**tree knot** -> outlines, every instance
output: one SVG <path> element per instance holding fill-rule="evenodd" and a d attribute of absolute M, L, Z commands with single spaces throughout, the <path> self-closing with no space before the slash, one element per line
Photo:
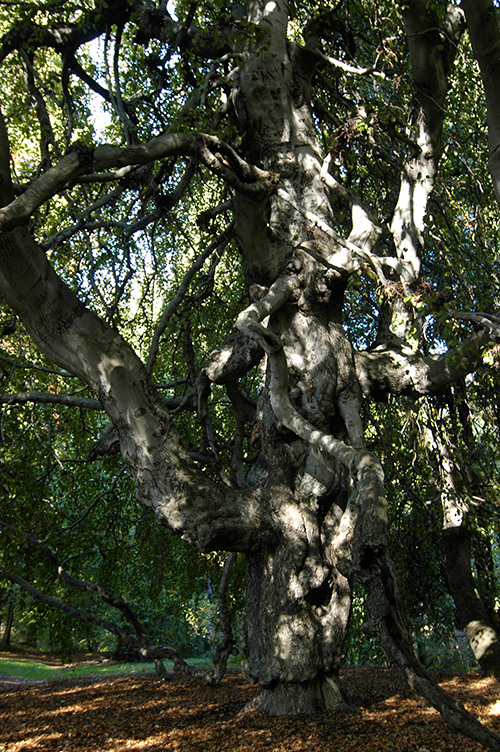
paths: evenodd
<path fill-rule="evenodd" d="M 94 147 L 87 145 L 81 140 L 76 140 L 68 147 L 67 154 L 75 153 L 78 157 L 79 161 L 81 167 L 88 171 L 92 170 L 94 165 Z"/>

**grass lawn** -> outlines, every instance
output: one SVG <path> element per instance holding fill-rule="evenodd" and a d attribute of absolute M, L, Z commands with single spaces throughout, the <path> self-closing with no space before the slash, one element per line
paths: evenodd
<path fill-rule="evenodd" d="M 58 666 L 54 659 L 46 662 L 42 659 L 31 658 L 20 656 L 0 655 L 0 681 L 2 676 L 15 676 L 24 679 L 77 679 L 94 676 L 119 676 L 125 674 L 144 674 L 154 672 L 154 663 L 118 663 L 104 659 L 102 663 L 95 661 Z M 211 668 L 212 662 L 209 657 L 187 658 L 188 663 L 199 668 Z M 233 667 L 238 665 L 237 658 L 230 656 L 227 667 Z M 164 661 L 166 671 L 172 671 L 174 666 L 173 661 Z"/>
<path fill-rule="evenodd" d="M 59 667 L 39 660 L 29 660 L 0 655 L 0 675 L 19 677 L 25 679 L 49 679 L 82 678 L 93 676 L 112 676 L 126 674 L 154 672 L 154 663 L 117 663 L 105 661 L 101 663 L 94 662 L 83 665 L 77 664 Z M 208 668 L 211 664 L 210 659 L 204 658 L 189 659 L 189 663 L 201 668 Z M 168 672 L 173 669 L 173 663 L 169 661 L 163 661 Z"/>

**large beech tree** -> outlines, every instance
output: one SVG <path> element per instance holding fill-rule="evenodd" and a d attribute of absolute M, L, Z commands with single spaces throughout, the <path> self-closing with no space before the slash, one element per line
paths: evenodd
<path fill-rule="evenodd" d="M 156 3 L 151 0 L 0 3 L 3 33 L 0 49 L 4 89 L 0 145 L 0 288 L 5 300 L 43 354 L 67 375 L 74 375 L 94 394 L 29 392 L 5 394 L 4 402 L 42 401 L 105 411 L 111 423 L 100 443 L 100 452 L 117 442 L 135 481 L 138 499 L 153 510 L 158 522 L 201 550 L 244 551 L 247 561 L 246 617 L 242 632 L 245 677 L 261 686 L 257 708 L 273 713 L 313 712 L 343 706 L 339 680 L 355 578 L 366 586 L 366 631 L 377 636 L 387 656 L 456 729 L 498 751 L 500 742 L 435 685 L 414 657 L 402 609 L 396 573 L 389 554 L 383 467 L 366 445 L 363 406 L 367 401 L 436 395 L 494 361 L 500 321 L 495 315 L 498 287 L 491 227 L 498 214 L 485 182 L 484 115 L 487 107 L 490 173 L 499 200 L 500 87 L 498 13 L 491 0 L 378 2 L 347 0 L 335 4 L 255 0 L 230 8 L 211 2 Z M 464 171 L 481 186 L 481 195 L 457 197 L 457 179 Z M 167 398 L 158 386 L 167 380 L 175 392 Z M 483 96 L 469 42 L 485 83 Z M 450 453 L 436 440 L 435 452 Z"/>

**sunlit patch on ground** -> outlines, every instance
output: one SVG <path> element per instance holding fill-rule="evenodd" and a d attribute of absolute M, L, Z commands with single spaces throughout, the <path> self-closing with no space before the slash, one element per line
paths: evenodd
<path fill-rule="evenodd" d="M 500 715 L 500 700 L 498 700 L 489 705 L 486 712 L 490 715 L 496 716 Z"/>
<path fill-rule="evenodd" d="M 420 698 L 407 690 L 397 673 L 386 669 L 353 669 L 344 672 L 342 679 L 347 697 L 354 709 L 352 713 L 328 713 L 312 718 L 273 718 L 241 711 L 255 695 L 255 688 L 249 686 L 236 674 L 226 677 L 220 687 L 207 687 L 176 676 L 165 682 L 152 675 L 109 678 L 100 682 L 79 680 L 39 684 L 0 692 L 0 752 L 140 752 L 339 752 L 386 752 L 425 752 L 481 752 L 479 745 L 453 735 L 446 727 L 436 711 L 426 706 Z M 497 682 L 473 673 L 441 680 L 441 685 L 453 694 L 492 729 L 500 733 L 500 704 Z"/>

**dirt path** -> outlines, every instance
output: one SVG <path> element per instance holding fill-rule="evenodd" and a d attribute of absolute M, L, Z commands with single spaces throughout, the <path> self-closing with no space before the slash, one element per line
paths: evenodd
<path fill-rule="evenodd" d="M 124 752 L 128 750 L 148 752 L 246 752 L 262 750 L 268 752 L 436 752 L 479 752 L 480 746 L 454 736 L 446 729 L 437 712 L 426 707 L 420 699 L 406 691 L 400 679 L 393 671 L 385 669 L 350 669 L 343 675 L 345 691 L 355 710 L 351 713 L 329 713 L 313 718 L 270 718 L 242 711 L 246 703 L 253 698 L 256 690 L 246 684 L 238 674 L 227 676 L 220 687 L 207 687 L 175 675 L 168 681 L 159 680 L 153 675 L 140 675 L 99 680 L 70 680 L 43 682 L 33 686 L 11 686 L 0 693 L 0 752 L 50 752 L 66 750 L 77 752 Z M 500 733 L 500 698 L 497 681 L 474 674 L 465 674 L 443 681 L 445 688 L 459 698 L 488 725 Z"/>

